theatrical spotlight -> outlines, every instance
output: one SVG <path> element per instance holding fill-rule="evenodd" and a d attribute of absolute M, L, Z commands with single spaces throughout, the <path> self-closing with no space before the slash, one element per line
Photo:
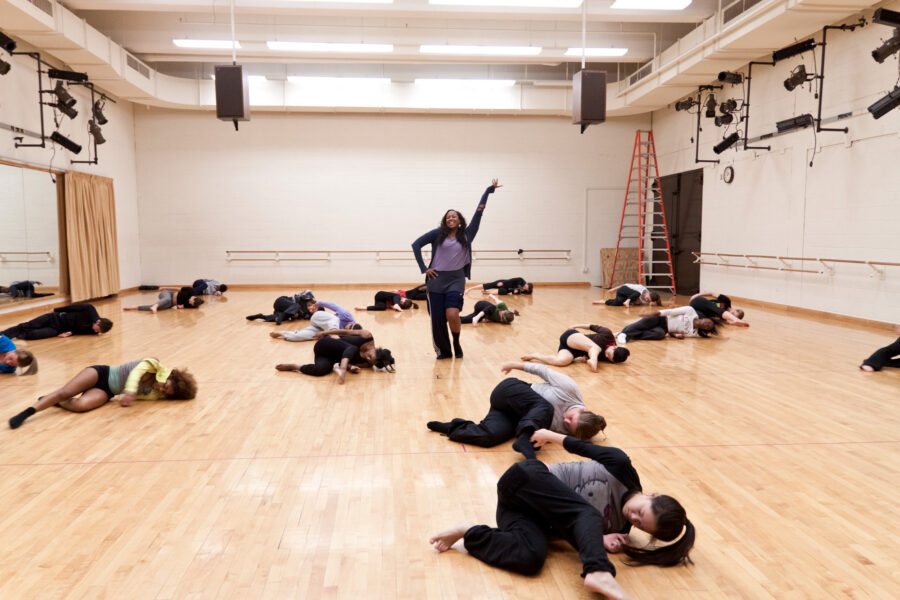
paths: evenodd
<path fill-rule="evenodd" d="M 800 129 L 814 125 L 814 119 L 811 114 L 807 113 L 796 117 L 777 122 L 776 127 L 778 132 L 782 133 L 796 129 Z"/>
<path fill-rule="evenodd" d="M 98 125 L 104 125 L 108 122 L 107 118 L 103 115 L 102 110 L 105 105 L 102 100 L 98 100 L 94 102 L 92 109 L 92 113 Z"/>
<path fill-rule="evenodd" d="M 729 113 L 725 113 L 721 115 L 714 118 L 714 124 L 718 127 L 731 124 L 734 120 L 733 114 Z"/>
<path fill-rule="evenodd" d="M 10 53 L 12 53 L 16 48 L 16 42 L 1 32 L 0 33 L 0 47 Z"/>
<path fill-rule="evenodd" d="M 883 43 L 880 47 L 872 51 L 872 56 L 875 61 L 879 63 L 882 63 L 889 57 L 900 50 L 900 28 L 894 29 L 894 35 Z"/>
<path fill-rule="evenodd" d="M 725 138 L 718 144 L 714 146 L 713 150 L 716 155 L 720 154 L 732 146 L 740 140 L 740 135 L 736 132 Z"/>
<path fill-rule="evenodd" d="M 63 85 L 62 81 L 58 81 L 54 89 L 44 93 L 52 93 L 56 95 L 59 105 L 69 107 L 73 107 L 76 103 L 76 99 L 69 94 Z"/>
<path fill-rule="evenodd" d="M 719 109 L 722 114 L 728 114 L 734 112 L 737 108 L 737 101 L 734 99 L 729 99 L 719 104 Z"/>
<path fill-rule="evenodd" d="M 900 104 L 900 87 L 895 87 L 893 91 L 886 96 L 872 104 L 868 109 L 875 119 L 879 119 L 880 118 L 895 108 Z"/>
<path fill-rule="evenodd" d="M 54 142 L 62 146 L 75 154 L 79 154 L 82 150 L 82 146 L 74 142 L 62 135 L 57 131 L 56 131 L 51 134 L 50 139 Z"/>
<path fill-rule="evenodd" d="M 9 72 L 11 68 L 11 64 L 1 59 L 0 60 L 0 75 L 5 75 Z"/>
<path fill-rule="evenodd" d="M 64 104 L 58 103 L 53 104 L 49 104 L 71 119 L 73 119 L 78 115 L 78 111 L 74 108 L 72 106 L 68 106 Z"/>
<path fill-rule="evenodd" d="M 796 67 L 792 70 L 791 74 L 784 82 L 785 90 L 792 91 L 797 87 L 809 81 L 812 77 L 807 73 L 805 65 L 801 64 Z"/>
<path fill-rule="evenodd" d="M 738 84 L 742 83 L 743 79 L 743 75 L 739 73 L 727 72 L 722 71 L 718 75 L 718 81 L 724 83 L 734 84 Z"/>
<path fill-rule="evenodd" d="M 882 8 L 878 8 L 873 15 L 872 22 L 893 27 L 900 27 L 900 12 L 890 10 Z"/>
<path fill-rule="evenodd" d="M 85 82 L 89 79 L 86 73 L 75 72 L 51 68 L 46 72 L 51 79 L 58 79 L 76 82 Z"/>
<path fill-rule="evenodd" d="M 777 51 L 773 52 L 772 57 L 773 62 L 777 62 L 797 55 L 813 49 L 817 45 L 813 38 L 800 42 Z"/>
<path fill-rule="evenodd" d="M 717 103 L 714 95 L 710 94 L 705 104 L 705 116 L 708 118 L 715 118 L 716 114 L 715 114 Z"/>
<path fill-rule="evenodd" d="M 675 107 L 675 111 L 683 111 L 688 110 L 693 107 L 697 105 L 696 100 L 692 98 L 689 98 L 676 102 Z"/>
<path fill-rule="evenodd" d="M 95 144 L 99 145 L 105 143 L 105 139 L 100 128 L 93 119 L 88 121 L 89 127 L 89 132 L 93 137 Z"/>

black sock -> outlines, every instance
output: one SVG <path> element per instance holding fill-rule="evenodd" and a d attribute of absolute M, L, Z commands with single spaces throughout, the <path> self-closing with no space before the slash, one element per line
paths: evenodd
<path fill-rule="evenodd" d="M 11 429 L 15 429 L 21 426 L 25 420 L 36 412 L 35 407 L 30 407 L 20 413 L 9 420 L 9 424 Z"/>
<path fill-rule="evenodd" d="M 459 342 L 460 332 L 452 332 L 454 352 L 457 359 L 463 357 L 463 352 L 461 346 Z"/>
<path fill-rule="evenodd" d="M 428 429 L 432 431 L 438 432 L 445 435 L 448 435 L 450 431 L 450 422 L 430 421 L 427 424 Z"/>
<path fill-rule="evenodd" d="M 527 459 L 536 459 L 535 451 L 530 439 L 533 432 L 534 431 L 528 430 L 522 432 L 513 444 L 513 449 L 519 452 Z"/>

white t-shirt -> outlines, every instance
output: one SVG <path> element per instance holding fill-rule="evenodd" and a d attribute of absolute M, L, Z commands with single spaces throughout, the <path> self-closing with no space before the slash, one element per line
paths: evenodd
<path fill-rule="evenodd" d="M 648 291 L 646 287 L 639 284 L 631 284 L 627 283 L 622 285 L 636 291 L 641 294 Z"/>
<path fill-rule="evenodd" d="M 696 329 L 692 322 L 699 317 L 696 311 L 690 306 L 676 308 L 659 311 L 661 315 L 666 317 L 669 335 L 678 333 L 682 334 L 686 337 L 694 337 L 698 335 Z"/>

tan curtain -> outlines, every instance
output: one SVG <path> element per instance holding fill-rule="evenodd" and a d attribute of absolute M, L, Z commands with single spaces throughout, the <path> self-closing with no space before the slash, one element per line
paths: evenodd
<path fill-rule="evenodd" d="M 119 278 L 114 189 L 112 179 L 88 174 L 70 171 L 65 174 L 65 214 L 68 257 L 70 294 L 73 302 L 106 296 L 119 292 Z"/>

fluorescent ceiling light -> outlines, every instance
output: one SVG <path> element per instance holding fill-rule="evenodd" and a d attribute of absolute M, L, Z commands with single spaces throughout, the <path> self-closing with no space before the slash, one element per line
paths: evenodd
<path fill-rule="evenodd" d="M 248 75 L 247 78 L 250 82 L 263 82 L 268 80 L 267 76 L 261 75 Z"/>
<path fill-rule="evenodd" d="M 370 84 L 384 84 L 391 83 L 391 78 L 373 77 L 328 77 L 324 76 L 320 77 L 312 76 L 288 76 L 287 80 L 292 83 L 304 83 L 315 84 L 319 83 L 326 84 L 355 84 L 359 85 Z"/>
<path fill-rule="evenodd" d="M 348 53 L 386 53 L 393 52 L 393 44 L 341 43 L 326 43 L 304 42 L 274 41 L 268 41 L 267 46 L 271 50 L 302 52 L 325 52 Z"/>
<path fill-rule="evenodd" d="M 588 48 L 584 49 L 584 56 L 589 57 L 619 57 L 623 56 L 628 52 L 628 48 Z M 564 56 L 582 56 L 582 48 L 568 48 Z"/>
<path fill-rule="evenodd" d="M 173 43 L 177 46 L 182 48 L 197 49 L 231 49 L 233 44 L 232 40 L 209 40 L 187 39 L 172 39 Z M 234 42 L 234 48 L 241 49 L 240 42 Z"/>
<path fill-rule="evenodd" d="M 543 47 L 537 46 L 500 46 L 478 45 L 420 45 L 420 52 L 426 54 L 470 55 L 505 56 L 535 56 L 541 53 Z"/>
<path fill-rule="evenodd" d="M 690 5 L 692 0 L 615 0 L 611 7 L 613 9 L 638 10 L 681 10 Z"/>
<path fill-rule="evenodd" d="M 515 7 L 538 8 L 575 8 L 581 6 L 583 0 L 429 0 L 429 4 L 436 5 L 482 6 L 489 7 Z"/>
<path fill-rule="evenodd" d="M 507 87 L 515 85 L 515 80 L 487 79 L 442 79 L 416 78 L 413 82 L 417 85 L 454 87 L 463 86 Z"/>

